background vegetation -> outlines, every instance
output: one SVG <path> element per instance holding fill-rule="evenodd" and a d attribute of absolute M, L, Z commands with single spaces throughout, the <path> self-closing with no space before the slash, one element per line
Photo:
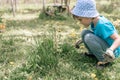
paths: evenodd
<path fill-rule="evenodd" d="M 70 16 L 72 15 L 67 15 L 67 12 L 61 13 L 58 15 L 54 17 L 50 17 L 46 16 L 42 13 L 42 1 L 40 0 L 21 0 L 17 1 L 17 10 L 14 17 L 12 12 L 12 8 L 9 1 L 7 0 L 3 0 L 5 1 L 0 1 L 0 34 L 0 80 L 119 80 L 120 78 L 120 63 L 120 59 L 118 58 L 110 65 L 104 69 L 100 70 L 95 68 L 96 60 L 92 59 L 83 55 L 83 53 L 87 51 L 84 47 L 82 43 L 79 50 L 74 48 L 74 43 L 78 40 L 80 39 L 80 32 L 83 28 L 83 26 L 76 21 Z M 103 15 L 113 22 L 119 33 L 120 29 L 120 16 L 119 12 L 120 12 L 119 4 L 120 4 L 119 0 L 96 0 L 97 2 L 97 8 L 99 11 L 101 15 Z M 46 3 L 46 6 L 51 5 L 53 5 L 52 1 L 48 0 Z M 76 0 L 72 0 L 70 4 L 71 9 L 74 5 Z"/>

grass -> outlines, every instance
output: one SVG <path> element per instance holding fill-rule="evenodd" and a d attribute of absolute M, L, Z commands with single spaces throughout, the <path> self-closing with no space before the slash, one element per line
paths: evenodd
<path fill-rule="evenodd" d="M 0 80 L 119 80 L 120 70 L 119 72 L 120 67 L 119 66 L 120 59 L 118 57 L 112 64 L 105 68 L 106 69 L 100 70 L 95 68 L 96 60 L 97 59 L 92 59 L 83 55 L 83 54 L 86 50 L 83 44 L 82 43 L 80 49 L 78 49 L 74 48 L 74 43 L 80 38 L 79 34 L 81 30 L 82 25 L 80 25 L 74 21 L 71 17 L 71 16 L 64 15 L 63 17 L 52 18 L 40 18 L 41 16 L 44 17 L 43 15 L 35 12 L 35 13 L 28 12 L 25 14 L 19 14 L 18 13 L 16 17 L 11 17 L 13 16 L 9 13 L 10 14 L 4 14 L 2 17 L 6 19 L 6 28 L 5 32 L 1 33 L 0 34 Z M 119 19 L 119 17 L 113 16 L 117 13 L 112 12 L 112 14 L 101 12 L 103 14 L 113 21 Z M 117 27 L 118 31 L 120 30 L 118 25 Z M 31 15 L 33 17 L 27 17 Z"/>

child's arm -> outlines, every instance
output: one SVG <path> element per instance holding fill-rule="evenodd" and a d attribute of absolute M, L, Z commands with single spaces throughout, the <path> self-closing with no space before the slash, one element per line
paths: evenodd
<path fill-rule="evenodd" d="M 120 36 L 116 33 L 115 33 L 110 36 L 114 41 L 112 45 L 111 44 L 110 48 L 108 48 L 103 56 L 104 56 L 105 60 L 105 61 L 110 62 L 112 62 L 115 58 L 115 56 L 113 52 L 119 45 L 120 47 Z"/>
<path fill-rule="evenodd" d="M 110 48 L 110 49 L 114 51 L 119 45 L 120 47 L 120 36 L 116 33 L 115 33 L 110 36 L 113 40 L 114 38 L 114 41 Z"/>

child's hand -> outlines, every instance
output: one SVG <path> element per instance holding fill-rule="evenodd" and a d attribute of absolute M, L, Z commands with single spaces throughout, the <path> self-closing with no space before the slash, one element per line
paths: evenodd
<path fill-rule="evenodd" d="M 105 60 L 105 61 L 110 62 L 112 62 L 115 58 L 113 51 L 109 48 L 108 48 L 105 53 L 104 55 L 103 53 L 103 56 Z"/>
<path fill-rule="evenodd" d="M 109 55 L 113 60 L 115 57 L 113 51 L 114 50 L 112 50 L 109 48 L 108 48 L 105 53 L 105 54 Z"/>
<path fill-rule="evenodd" d="M 80 44 L 84 41 L 80 40 L 75 43 L 75 48 L 77 48 L 78 49 Z"/>

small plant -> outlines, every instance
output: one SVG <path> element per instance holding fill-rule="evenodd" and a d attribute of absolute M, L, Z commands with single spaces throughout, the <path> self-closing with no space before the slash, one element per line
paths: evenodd
<path fill-rule="evenodd" d="M 0 23 L 2 23 L 2 18 L 0 16 Z"/>
<path fill-rule="evenodd" d="M 31 51 L 30 56 L 28 62 L 28 70 L 27 68 L 28 73 L 34 71 L 34 73 L 41 76 L 41 77 L 44 76 L 50 72 L 51 70 L 56 68 L 57 66 L 58 60 L 57 59 L 56 52 L 54 48 L 54 43 L 52 39 L 44 39 L 42 40 L 38 40 L 36 41 L 36 45 L 34 46 L 34 50 Z"/>
<path fill-rule="evenodd" d="M 0 62 L 5 62 L 3 61 L 7 60 L 7 58 L 9 59 L 11 58 L 8 58 L 8 54 L 9 56 L 10 52 L 14 52 L 16 49 L 14 45 L 14 41 L 13 38 L 8 39 L 7 40 L 5 39 L 1 39 L 0 42 L 1 46 L 0 47 L 0 55 L 3 55 L 1 56 L 0 57 Z M 9 51 L 9 55 L 8 53 Z M 2 38 L 2 37 L 1 36 L 1 38 Z"/>

